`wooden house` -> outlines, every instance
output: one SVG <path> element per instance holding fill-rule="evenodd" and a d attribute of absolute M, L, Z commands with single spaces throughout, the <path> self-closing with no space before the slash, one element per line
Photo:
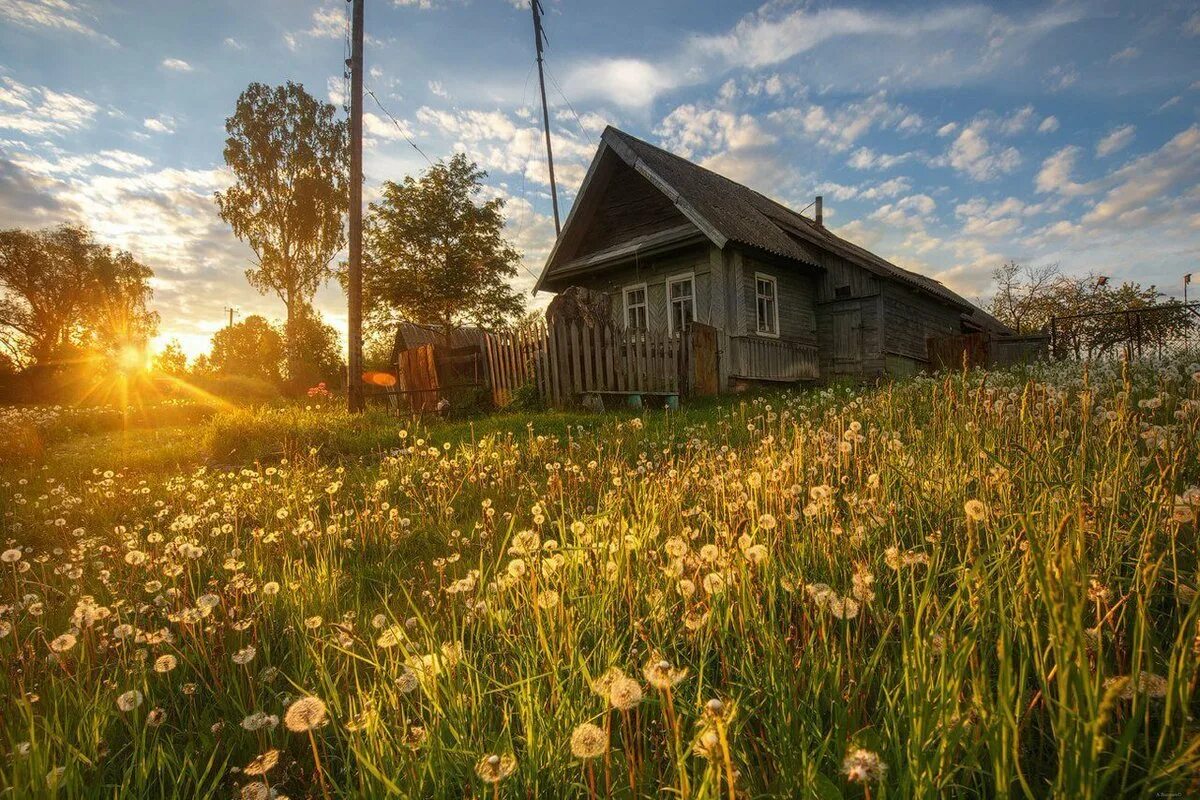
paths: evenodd
<path fill-rule="evenodd" d="M 929 365 L 928 339 L 966 333 L 1011 334 L 1003 324 L 937 281 L 898 266 L 830 232 L 823 224 L 821 201 L 817 197 L 814 218 L 806 217 L 744 186 L 609 126 L 535 288 L 556 293 L 573 284 L 609 294 L 615 323 L 622 327 L 677 333 L 695 321 L 717 328 L 721 388 L 740 381 L 793 381 L 844 377 L 861 379 L 912 373 Z"/>

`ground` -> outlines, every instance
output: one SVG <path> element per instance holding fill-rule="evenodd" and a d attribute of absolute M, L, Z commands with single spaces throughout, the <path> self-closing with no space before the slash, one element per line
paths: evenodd
<path fill-rule="evenodd" d="M 418 422 L 320 409 L 214 409 L 178 404 L 128 414 L 72 409 L 14 409 L 0 413 L 0 439 L 9 457 L 0 468 L 1 781 L 16 796 L 252 797 L 736 797 L 1141 796 L 1199 791 L 1197 525 L 1200 508 L 1200 365 L 1183 362 L 921 377 L 878 388 L 836 388 L 714 400 L 671 412 L 600 414 L 540 412 Z"/>

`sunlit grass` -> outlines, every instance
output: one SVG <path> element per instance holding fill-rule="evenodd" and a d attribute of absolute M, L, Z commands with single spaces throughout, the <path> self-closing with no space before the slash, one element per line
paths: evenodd
<path fill-rule="evenodd" d="M 162 796 L 653 797 L 1147 796 L 1197 792 L 1197 515 L 1200 511 L 1200 366 L 1178 364 L 943 376 L 878 389 L 782 394 L 638 416 L 553 413 L 417 425 L 316 409 L 229 410 L 177 432 L 136 431 L 126 456 L 72 430 L 35 460 L 0 471 L 5 541 L 0 544 L 4 783 L 18 796 Z"/>

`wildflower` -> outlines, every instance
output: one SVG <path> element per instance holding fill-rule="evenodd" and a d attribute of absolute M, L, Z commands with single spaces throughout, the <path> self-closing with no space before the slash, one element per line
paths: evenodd
<path fill-rule="evenodd" d="M 638 705 L 642 699 L 642 688 L 636 681 L 623 675 L 614 680 L 609 690 L 609 700 L 613 707 L 622 712 L 629 711 Z"/>
<path fill-rule="evenodd" d="M 758 524 L 761 529 L 767 531 L 773 530 L 777 526 L 777 521 L 775 517 L 767 512 L 759 516 Z"/>
<path fill-rule="evenodd" d="M 252 776 L 264 776 L 279 763 L 280 753 L 278 749 L 272 748 L 267 751 L 255 757 L 243 770 L 244 774 Z"/>
<path fill-rule="evenodd" d="M 614 666 L 608 669 L 598 677 L 593 680 L 591 684 L 591 688 L 593 692 L 607 699 L 614 683 L 618 680 L 626 677 L 625 673 L 619 668 Z"/>
<path fill-rule="evenodd" d="M 233 662 L 240 665 L 246 665 L 256 657 L 256 648 L 252 645 L 248 645 L 235 652 L 231 658 Z"/>
<path fill-rule="evenodd" d="M 660 690 L 665 690 L 677 684 L 686 678 L 688 672 L 686 668 L 676 668 L 667 660 L 653 655 L 643 669 L 643 674 L 648 683 L 653 687 Z"/>
<path fill-rule="evenodd" d="M 983 521 L 987 515 L 987 508 L 979 499 L 970 499 L 964 505 L 964 510 L 968 518 L 973 521 L 978 522 Z"/>
<path fill-rule="evenodd" d="M 288 709 L 284 718 L 284 722 L 289 731 L 301 733 L 310 731 L 325 724 L 327 711 L 325 704 L 319 698 L 312 696 L 306 696 L 295 701 Z"/>
<path fill-rule="evenodd" d="M 845 758 L 842 765 L 842 771 L 851 783 L 864 783 L 877 782 L 881 780 L 887 768 L 878 755 L 870 751 L 859 748 L 851 751 Z"/>
<path fill-rule="evenodd" d="M 178 663 L 177 658 L 173 655 L 169 654 L 165 654 L 158 657 L 154 664 L 154 670 L 159 673 L 168 673 L 174 670 Z"/>
<path fill-rule="evenodd" d="M 480 779 L 487 783 L 498 783 L 510 775 L 515 771 L 517 764 L 515 756 L 508 754 L 497 755 L 493 754 L 484 756 L 477 762 L 475 770 Z"/>
<path fill-rule="evenodd" d="M 153 708 L 147 716 L 146 723 L 147 727 L 158 727 L 166 720 L 166 710 L 160 707 Z"/>
<path fill-rule="evenodd" d="M 22 559 L 22 553 L 19 549 L 11 548 L 3 551 L 0 555 L 0 562 L 10 564 L 14 564 Z"/>
<path fill-rule="evenodd" d="M 245 717 L 241 723 L 241 727 L 246 730 L 252 732 L 264 729 L 273 729 L 279 724 L 279 718 L 275 715 L 270 715 L 261 711 L 257 711 Z"/>
<path fill-rule="evenodd" d="M 142 704 L 143 700 L 143 696 L 141 692 L 137 690 L 129 690 L 118 696 L 117 701 L 118 708 L 123 712 L 128 712 L 134 710 Z"/>
<path fill-rule="evenodd" d="M 1138 674 L 1136 681 L 1128 676 L 1108 678 L 1104 684 L 1106 689 L 1120 682 L 1125 682 L 1119 696 L 1123 699 L 1131 700 L 1137 695 L 1143 695 L 1149 698 L 1157 699 L 1165 697 L 1169 688 L 1169 683 L 1165 677 L 1141 670 Z"/>
<path fill-rule="evenodd" d="M 65 633 L 52 640 L 49 644 L 49 649 L 55 653 L 61 653 L 71 650 L 76 644 L 76 637 L 69 633 Z"/>
<path fill-rule="evenodd" d="M 720 757 L 721 752 L 720 745 L 720 740 L 717 731 L 710 727 L 703 730 L 697 738 L 693 747 L 693 752 L 697 755 L 707 760 L 712 761 Z"/>
<path fill-rule="evenodd" d="M 860 608 L 858 601 L 850 597 L 841 597 L 834 595 L 829 598 L 827 607 L 831 614 L 836 618 L 846 620 L 855 618 L 858 615 Z"/>
<path fill-rule="evenodd" d="M 406 639 L 407 636 L 402 626 L 394 624 L 383 631 L 376 641 L 378 647 L 386 649 L 394 647 Z"/>
<path fill-rule="evenodd" d="M 543 610 L 551 610 L 557 607 L 560 603 L 560 596 L 558 592 L 553 590 L 544 590 L 538 595 L 537 606 Z"/>
<path fill-rule="evenodd" d="M 575 757 L 586 760 L 599 757 L 608 750 L 608 740 L 603 729 L 591 723 L 582 723 L 575 728 L 571 737 L 570 744 L 571 752 Z"/>

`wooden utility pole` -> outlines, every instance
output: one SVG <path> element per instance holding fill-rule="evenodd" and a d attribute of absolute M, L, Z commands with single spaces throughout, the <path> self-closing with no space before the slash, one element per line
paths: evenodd
<path fill-rule="evenodd" d="M 348 300 L 348 368 L 347 372 L 348 410 L 353 414 L 364 410 L 362 355 L 362 194 L 363 178 L 362 155 L 363 82 L 364 0 L 350 0 L 352 4 L 352 40 L 350 65 L 351 81 L 350 136 L 350 181 Z"/>
<path fill-rule="evenodd" d="M 553 212 L 556 236 L 561 232 L 551 141 L 550 129 L 543 70 L 543 42 L 545 35 L 542 26 L 541 18 L 544 12 L 539 0 L 530 0 L 535 36 L 535 42 L 544 127 Z"/>

